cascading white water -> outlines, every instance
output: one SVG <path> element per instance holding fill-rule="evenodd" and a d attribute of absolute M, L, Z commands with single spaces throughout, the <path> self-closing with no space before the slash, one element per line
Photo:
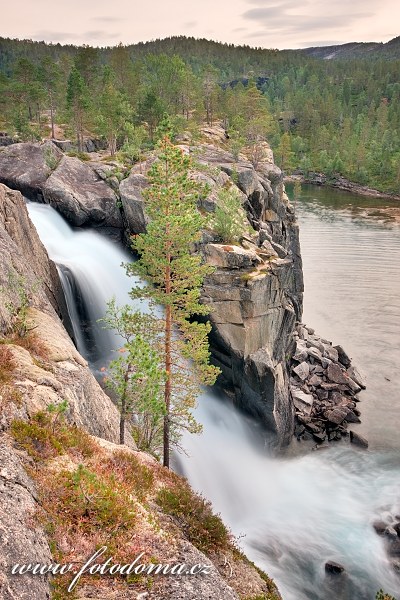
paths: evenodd
<path fill-rule="evenodd" d="M 175 457 L 175 468 L 187 476 L 192 486 L 210 499 L 234 533 L 248 556 L 275 579 L 285 600 L 372 600 L 380 587 L 393 594 L 400 593 L 400 582 L 389 564 L 382 539 L 373 531 L 372 522 L 386 512 L 400 513 L 400 468 L 393 453 L 359 452 L 343 445 L 291 458 L 278 458 L 267 455 L 258 427 L 220 399 L 214 392 L 208 391 L 200 398 L 196 416 L 205 428 L 201 436 L 185 436 L 183 442 L 188 454 Z M 60 267 L 71 317 L 75 322 L 76 337 L 84 352 L 94 353 L 96 365 L 104 365 L 121 342 L 112 334 L 97 327 L 96 322 L 104 313 L 106 303 L 114 294 L 121 305 L 128 300 L 128 292 L 133 283 L 119 264 L 132 258 L 116 244 L 94 231 L 72 230 L 52 208 L 43 205 L 29 204 L 29 212 L 51 257 Z M 326 577 L 323 564 L 328 560 L 334 560 L 346 566 L 346 574 L 338 577 Z M 93 328 L 92 336 L 85 334 L 80 342 L 78 333 L 82 326 L 82 311 Z"/>
<path fill-rule="evenodd" d="M 342 445 L 310 453 L 304 456 L 288 459 L 269 456 L 259 442 L 258 431 L 232 408 L 207 394 L 200 400 L 196 415 L 205 428 L 201 436 L 185 436 L 182 443 L 189 456 L 177 456 L 177 470 L 188 478 L 192 486 L 211 500 L 215 509 L 220 512 L 249 558 L 275 579 L 285 600 L 373 600 L 380 586 L 393 594 L 400 591 L 400 581 L 389 564 L 383 540 L 373 530 L 372 523 L 387 511 L 400 514 L 400 469 L 395 455 L 384 455 L 361 452 Z M 324 565 L 329 559 L 344 565 L 348 574 L 341 576 L 325 575 Z"/>
<path fill-rule="evenodd" d="M 50 257 L 57 265 L 73 327 L 75 339 L 78 349 L 94 368 L 103 366 L 110 358 L 113 351 L 121 344 L 121 340 L 112 332 L 103 328 L 98 319 L 104 317 L 107 303 L 114 295 L 119 306 L 129 302 L 129 289 L 140 280 L 134 277 L 127 277 L 122 263 L 132 261 L 132 256 L 108 238 L 93 230 L 72 229 L 59 214 L 49 205 L 33 203 L 27 203 L 29 214 Z"/>

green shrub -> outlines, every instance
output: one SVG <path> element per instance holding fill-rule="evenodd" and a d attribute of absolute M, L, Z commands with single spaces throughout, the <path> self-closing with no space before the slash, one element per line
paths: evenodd
<path fill-rule="evenodd" d="M 79 158 L 82 161 L 88 161 L 91 159 L 90 158 L 87 153 L 80 151 L 73 150 L 68 152 L 67 151 L 67 156 Z"/>
<path fill-rule="evenodd" d="M 243 235 L 248 232 L 250 226 L 246 218 L 245 212 L 242 206 L 240 196 L 236 187 L 221 188 L 218 193 L 216 210 L 211 225 L 215 233 L 220 237 L 223 242 L 232 243 L 240 240 Z"/>
<path fill-rule="evenodd" d="M 86 457 L 90 457 L 95 452 L 95 447 L 94 443 L 88 434 L 77 427 L 65 425 L 60 417 L 60 413 L 56 411 L 46 412 L 42 411 L 35 414 L 29 422 L 21 420 L 14 420 L 11 426 L 11 433 L 20 446 L 38 463 L 68 452 Z"/>
<path fill-rule="evenodd" d="M 201 551 L 208 553 L 227 547 L 230 542 L 230 536 L 229 532 L 219 516 L 214 514 L 210 503 L 201 496 L 194 493 L 186 483 L 182 482 L 171 489 L 167 488 L 162 488 L 158 493 L 156 501 L 164 512 L 174 517 L 184 534 L 191 543 Z"/>
<path fill-rule="evenodd" d="M 390 595 L 385 593 L 381 588 L 377 593 L 376 596 L 376 600 L 395 600 L 397 599 Z"/>

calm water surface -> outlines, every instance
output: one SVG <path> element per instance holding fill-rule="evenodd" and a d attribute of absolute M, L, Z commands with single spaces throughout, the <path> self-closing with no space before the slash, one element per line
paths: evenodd
<path fill-rule="evenodd" d="M 357 430 L 368 438 L 373 449 L 400 448 L 400 391 L 398 378 L 400 373 L 400 203 L 364 198 L 339 191 L 304 185 L 301 200 L 296 206 L 299 220 L 305 284 L 304 309 L 304 321 L 324 337 L 342 345 L 353 359 L 355 364 L 366 377 L 367 390 L 361 394 L 362 423 Z"/>

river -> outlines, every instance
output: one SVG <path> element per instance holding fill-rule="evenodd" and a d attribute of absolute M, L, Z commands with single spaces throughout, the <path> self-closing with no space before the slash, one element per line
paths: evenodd
<path fill-rule="evenodd" d="M 193 487 L 210 499 L 238 539 L 238 543 L 254 561 L 275 579 L 285 600 L 373 600 L 380 586 L 393 594 L 400 594 L 400 581 L 389 565 L 383 541 L 372 528 L 373 521 L 389 513 L 400 514 L 400 446 L 397 432 L 400 414 L 395 378 L 399 364 L 400 310 L 398 303 L 400 256 L 400 230 L 394 219 L 400 211 L 388 202 L 360 198 L 335 190 L 305 187 L 296 208 L 300 224 L 306 290 L 304 320 L 325 337 L 343 345 L 367 379 L 368 390 L 362 393 L 362 423 L 357 429 L 371 441 L 369 451 L 360 451 L 343 442 L 312 453 L 305 444 L 294 442 L 285 457 L 271 457 L 260 440 L 259 428 L 232 408 L 212 391 L 204 392 L 195 415 L 205 426 L 202 436 L 184 436 L 183 444 L 187 453 L 175 457 L 175 468 L 186 475 Z M 66 264 L 72 274 L 83 269 L 86 288 L 82 292 L 88 306 L 95 304 L 92 319 L 109 296 L 117 291 L 118 300 L 123 302 L 130 284 L 119 264 L 127 255 L 110 241 L 95 232 L 71 230 L 50 207 L 29 204 L 30 214 L 50 255 L 61 266 Z M 326 560 L 335 560 L 345 566 L 346 574 L 327 578 L 324 568 Z M 104 356 L 110 354 L 107 340 Z M 95 365 L 103 357 L 95 355 Z"/>

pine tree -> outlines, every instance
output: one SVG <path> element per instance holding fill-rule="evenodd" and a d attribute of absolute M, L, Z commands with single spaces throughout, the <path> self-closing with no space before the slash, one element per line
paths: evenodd
<path fill-rule="evenodd" d="M 128 417 L 132 416 L 135 424 L 133 428 L 135 441 L 139 449 L 156 453 L 162 448 L 162 423 L 165 411 L 162 393 L 162 388 L 165 378 L 160 359 L 158 339 L 157 323 L 151 315 L 135 309 L 128 305 L 117 307 L 115 298 L 108 303 L 105 317 L 100 320 L 106 328 L 114 330 L 124 341 L 124 347 L 119 349 L 119 357 L 111 362 L 107 370 L 107 375 L 104 381 L 109 388 L 113 390 L 120 412 L 120 444 L 125 444 L 125 425 Z"/>
<path fill-rule="evenodd" d="M 197 209 L 197 199 L 204 190 L 201 185 L 190 179 L 190 158 L 182 150 L 171 143 L 169 136 L 165 135 L 157 144 L 158 157 L 149 172 L 150 186 L 144 192 L 146 212 L 149 218 L 147 232 L 134 237 L 132 247 L 140 256 L 139 261 L 127 265 L 128 274 L 142 275 L 150 284 L 145 287 L 134 287 L 131 293 L 132 298 L 147 298 L 151 306 L 161 305 L 165 311 L 162 317 L 154 317 L 160 324 L 162 343 L 160 351 L 165 371 L 164 398 L 165 409 L 163 439 L 163 465 L 169 467 L 170 446 L 178 444 L 180 433 L 184 428 L 194 432 L 201 430 L 191 413 L 203 385 L 213 385 L 219 370 L 209 364 L 208 334 L 210 330 L 209 323 L 195 319 L 208 314 L 208 308 L 200 302 L 201 287 L 205 276 L 212 272 L 212 268 L 202 263 L 201 255 L 193 253 L 194 242 L 199 241 L 205 221 Z"/>
<path fill-rule="evenodd" d="M 83 140 L 85 119 L 89 106 L 89 93 L 83 78 L 77 69 L 73 67 L 68 78 L 67 89 L 67 105 L 70 112 L 72 122 L 76 133 L 78 150 L 82 152 L 83 146 Z"/>

